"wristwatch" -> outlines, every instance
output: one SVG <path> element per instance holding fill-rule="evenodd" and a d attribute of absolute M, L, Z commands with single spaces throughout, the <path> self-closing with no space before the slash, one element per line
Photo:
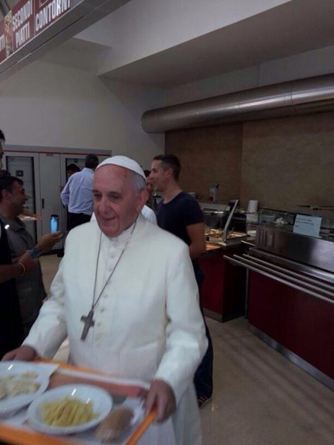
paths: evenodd
<path fill-rule="evenodd" d="M 42 253 L 39 248 L 35 246 L 36 247 L 34 247 L 30 250 L 29 251 L 29 255 L 30 255 L 32 259 L 34 259 L 38 258 L 41 254 Z"/>

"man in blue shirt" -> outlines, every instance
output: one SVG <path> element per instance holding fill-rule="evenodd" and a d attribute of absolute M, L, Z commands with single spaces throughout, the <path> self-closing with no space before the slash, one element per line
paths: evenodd
<path fill-rule="evenodd" d="M 85 166 L 81 171 L 70 176 L 60 195 L 62 203 L 68 208 L 68 231 L 79 225 L 90 221 L 93 210 L 92 208 L 93 204 L 92 188 L 93 178 L 93 174 L 99 162 L 97 156 L 93 154 L 86 155 Z"/>

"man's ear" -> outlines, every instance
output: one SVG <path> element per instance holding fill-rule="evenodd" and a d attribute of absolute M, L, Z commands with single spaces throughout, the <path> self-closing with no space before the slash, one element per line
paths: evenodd
<path fill-rule="evenodd" d="M 173 176 L 173 169 L 170 167 L 169 167 L 165 170 L 167 173 L 168 178 L 174 177 Z"/>
<path fill-rule="evenodd" d="M 1 201 L 3 201 L 11 195 L 11 192 L 5 189 L 1 191 Z"/>

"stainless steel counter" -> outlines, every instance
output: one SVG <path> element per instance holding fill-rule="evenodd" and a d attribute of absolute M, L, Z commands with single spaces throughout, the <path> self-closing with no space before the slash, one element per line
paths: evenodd
<path fill-rule="evenodd" d="M 323 300 L 334 303 L 334 243 L 326 240 L 309 237 L 292 233 L 288 231 L 275 228 L 271 226 L 262 226 L 258 228 L 256 240 L 256 247 L 250 247 L 249 251 L 241 255 L 236 254 L 225 257 L 234 264 L 243 266 L 252 271 L 259 273 L 291 287 Z"/>
<path fill-rule="evenodd" d="M 289 230 L 279 229 L 269 225 L 258 226 L 256 238 L 256 247 L 261 250 L 280 256 L 293 261 L 334 273 L 334 242 L 312 237 L 296 234 Z"/>
<path fill-rule="evenodd" d="M 334 242 L 295 234 L 290 231 L 269 226 L 259 226 L 257 230 L 256 246 L 249 246 L 247 253 L 227 253 L 224 258 L 237 266 L 242 266 L 247 269 L 247 306 L 246 311 L 251 325 L 256 329 L 256 333 L 269 344 L 329 387 L 334 388 L 333 345 L 334 339 L 332 325 L 334 313 Z"/>

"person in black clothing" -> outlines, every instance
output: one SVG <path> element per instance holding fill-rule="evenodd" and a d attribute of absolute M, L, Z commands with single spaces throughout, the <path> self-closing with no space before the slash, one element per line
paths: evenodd
<path fill-rule="evenodd" d="M 16 292 L 15 279 L 13 278 L 2 281 L 0 276 L 0 299 L 1 303 L 0 316 L 0 358 L 2 358 L 5 353 L 19 346 L 23 340 L 23 330 L 18 297 Z M 6 265 L 11 265 L 11 258 L 6 231 L 0 219 L 0 267 Z M 24 269 L 19 266 L 17 272 L 18 276 Z M 10 273 L 2 278 L 5 278 L 11 276 Z M 13 270 L 15 274 L 14 267 Z"/>
<path fill-rule="evenodd" d="M 11 259 L 10 251 L 6 231 L 4 225 L 0 218 L 0 301 L 1 305 L 0 310 L 0 358 L 14 347 L 19 346 L 23 339 L 23 331 L 18 298 L 15 285 L 15 277 L 18 276 L 27 268 L 23 261 L 20 265 L 13 265 Z M 5 134 L 0 129 L 0 170 L 2 165 L 3 147 L 5 140 Z M 2 169 L 0 177 L 5 177 L 8 173 Z"/>
<path fill-rule="evenodd" d="M 6 218 L 10 213 L 11 209 L 16 208 L 26 200 L 26 196 L 20 187 L 14 194 L 13 185 L 23 183 L 20 179 L 8 175 L 0 177 L 0 281 L 0 359 L 7 352 L 19 346 L 23 340 L 23 326 L 20 308 L 20 304 L 16 287 L 16 278 L 23 278 L 38 265 L 36 258 L 42 253 L 50 249 L 55 243 L 60 238 L 61 234 L 44 235 L 37 244 L 30 250 L 23 250 L 17 254 L 15 260 L 12 260 L 12 254 L 8 237 L 7 230 L 11 230 L 10 224 Z"/>
<path fill-rule="evenodd" d="M 11 176 L 0 177 L 0 218 L 6 229 L 4 234 L 7 238 L 12 260 L 14 261 L 22 256 L 25 252 L 30 251 L 35 259 L 33 263 L 33 267 L 28 271 L 23 269 L 21 276 L 16 277 L 16 288 L 20 306 L 22 320 L 24 328 L 24 334 L 27 335 L 34 321 L 37 317 L 40 307 L 46 295 L 43 285 L 41 267 L 37 259 L 38 255 L 42 253 L 41 249 L 48 250 L 54 246 L 59 240 L 62 235 L 53 233 L 44 235 L 39 241 L 37 251 L 34 248 L 35 243 L 33 239 L 26 229 L 24 222 L 18 217 L 24 212 L 24 206 L 28 198 L 25 192 L 23 181 L 19 178 Z"/>
<path fill-rule="evenodd" d="M 192 259 L 195 274 L 199 289 L 200 289 L 203 279 L 203 274 L 198 264 L 197 258 L 205 251 L 204 218 L 199 205 L 195 199 L 190 195 L 182 191 L 178 183 L 181 166 L 177 157 L 173 155 L 160 155 L 153 158 L 149 179 L 157 191 L 161 194 L 163 199 L 157 210 L 157 220 L 160 227 L 172 233 L 183 240 L 189 247 L 189 252 Z M 208 340 L 208 350 L 195 374 L 194 382 L 197 395 L 198 403 L 200 407 L 211 399 L 213 388 L 213 350 L 212 343 L 209 331 L 206 325 L 206 332 Z"/>

